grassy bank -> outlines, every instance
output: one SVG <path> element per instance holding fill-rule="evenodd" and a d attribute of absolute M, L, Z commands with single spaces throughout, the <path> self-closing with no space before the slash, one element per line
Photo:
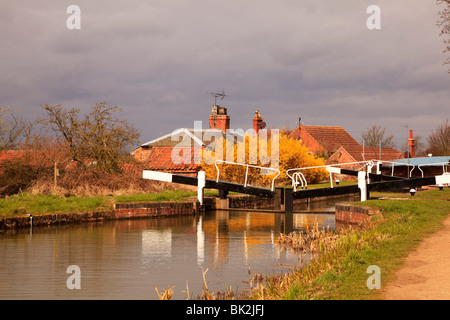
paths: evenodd
<path fill-rule="evenodd" d="M 353 228 L 326 235 L 325 233 L 313 235 L 302 235 L 319 253 L 307 267 L 299 267 L 291 273 L 268 278 L 265 284 L 253 290 L 252 298 L 259 299 L 381 299 L 384 285 L 391 281 L 401 266 L 407 254 L 416 248 L 422 239 L 442 228 L 442 221 L 450 214 L 450 201 L 443 201 L 438 199 L 450 199 L 450 188 L 442 191 L 435 190 L 420 192 L 413 197 L 402 195 L 401 197 L 411 199 L 382 199 L 365 201 L 362 205 L 382 208 L 383 215 L 376 218 L 368 225 L 361 229 Z M 372 265 L 377 265 L 381 271 L 381 290 L 371 290 L 367 288 L 367 280 L 369 276 L 366 269 Z M 288 246 L 287 250 L 295 250 L 295 245 L 308 243 L 292 235 L 291 239 L 281 239 L 281 243 Z"/>
<path fill-rule="evenodd" d="M 158 193 L 144 194 L 138 194 L 126 196 L 104 196 L 82 197 L 63 197 L 51 195 L 47 195 L 23 193 L 5 198 L 0 198 L 0 217 L 11 217 L 26 214 L 36 214 L 66 212 L 78 212 L 107 209 L 111 209 L 114 203 L 123 202 L 138 202 L 161 201 L 181 201 L 197 195 L 196 192 L 173 190 Z M 205 192 L 206 195 L 211 195 L 215 192 Z"/>

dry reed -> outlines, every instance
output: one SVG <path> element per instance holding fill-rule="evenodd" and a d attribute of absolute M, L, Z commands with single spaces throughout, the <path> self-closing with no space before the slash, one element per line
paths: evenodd
<path fill-rule="evenodd" d="M 154 286 L 158 296 L 159 300 L 170 300 L 174 293 L 174 287 L 168 288 L 170 289 L 165 289 L 160 292 L 158 290 L 156 286 Z"/>
<path fill-rule="evenodd" d="M 296 232 L 286 235 L 281 233 L 278 239 L 278 243 L 283 249 L 296 251 L 299 255 L 300 265 L 291 272 L 278 275 L 266 278 L 265 286 L 260 286 L 252 291 L 252 298 L 265 300 L 270 299 L 277 299 L 283 296 L 292 287 L 301 287 L 304 292 L 304 296 L 309 297 L 312 295 L 314 290 L 311 285 L 318 277 L 336 266 L 342 258 L 352 250 L 361 250 L 368 247 L 375 247 L 381 242 L 386 240 L 387 236 L 376 232 L 372 223 L 368 222 L 363 225 L 357 226 L 349 226 L 333 231 L 319 227 L 317 221 L 313 225 L 304 232 Z M 306 264 L 302 265 L 305 260 Z"/>

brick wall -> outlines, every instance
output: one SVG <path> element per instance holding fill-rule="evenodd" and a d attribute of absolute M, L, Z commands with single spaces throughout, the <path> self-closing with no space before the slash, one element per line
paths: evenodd
<path fill-rule="evenodd" d="M 363 223 L 370 218 L 375 215 L 380 214 L 380 210 L 376 208 L 359 206 L 355 205 L 347 204 L 336 204 L 335 209 L 335 219 L 337 224 L 341 223 L 342 224 L 354 224 L 359 225 Z"/>
<path fill-rule="evenodd" d="M 130 218 L 143 217 L 159 217 L 175 215 L 190 215 L 194 214 L 199 210 L 195 202 L 149 202 L 147 203 L 117 203 L 114 210 L 116 219 Z"/>
<path fill-rule="evenodd" d="M 209 118 L 210 129 L 219 129 L 225 132 L 226 130 L 230 129 L 230 117 L 226 115 L 210 115 Z"/>
<path fill-rule="evenodd" d="M 199 211 L 199 205 L 194 201 L 190 202 L 187 201 L 183 202 L 162 202 L 140 203 L 124 203 L 116 204 L 113 210 L 94 211 L 77 213 L 78 212 L 44 214 L 34 215 L 31 220 L 28 216 L 5 218 L 0 218 L 0 230 L 30 227 L 32 222 L 32 226 L 46 226 L 71 223 L 79 223 L 138 218 L 161 217 L 176 215 L 192 215 Z"/>
<path fill-rule="evenodd" d="M 309 150 L 311 152 L 315 155 L 326 153 L 326 150 L 319 144 L 317 140 L 312 137 L 307 131 L 306 129 L 302 128 L 302 126 L 299 126 L 291 133 L 290 137 L 293 139 L 297 139 L 302 141 L 303 143 Z"/>

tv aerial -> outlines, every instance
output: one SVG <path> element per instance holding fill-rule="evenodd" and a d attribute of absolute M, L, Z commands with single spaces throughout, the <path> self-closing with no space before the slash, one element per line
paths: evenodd
<path fill-rule="evenodd" d="M 217 98 L 221 97 L 220 98 L 222 101 L 226 95 L 223 89 L 222 92 L 222 93 L 213 92 L 209 92 L 207 93 L 213 96 L 214 96 L 214 105 L 217 105 Z"/>

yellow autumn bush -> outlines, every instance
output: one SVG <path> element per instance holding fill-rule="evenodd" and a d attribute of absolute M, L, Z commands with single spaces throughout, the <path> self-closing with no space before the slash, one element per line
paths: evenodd
<path fill-rule="evenodd" d="M 217 141 L 215 150 L 204 150 L 202 168 L 206 173 L 207 179 L 216 179 L 218 174 L 217 167 L 219 170 L 219 180 L 241 184 L 245 183 L 246 172 L 248 185 L 270 188 L 272 181 L 278 173 L 273 170 L 268 170 L 252 167 L 253 166 L 279 169 L 279 174 L 275 180 L 275 185 L 280 186 L 291 185 L 291 180 L 286 174 L 287 169 L 319 166 L 324 165 L 324 159 L 314 157 L 300 140 L 294 140 L 285 135 L 276 135 L 261 139 L 256 136 L 247 134 L 243 141 L 235 143 L 222 139 Z M 301 170 L 309 184 L 316 183 L 327 178 L 327 173 L 322 167 L 317 169 Z M 234 164 L 224 163 L 221 161 L 228 161 L 236 163 L 249 164 L 248 168 L 244 166 Z"/>

